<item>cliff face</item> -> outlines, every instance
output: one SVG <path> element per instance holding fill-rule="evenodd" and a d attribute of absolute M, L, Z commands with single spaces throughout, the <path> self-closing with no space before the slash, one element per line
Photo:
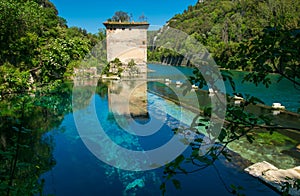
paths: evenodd
<path fill-rule="evenodd" d="M 168 55 L 170 56 L 165 56 L 167 57 L 163 56 L 161 57 L 161 61 L 159 61 L 163 64 L 172 65 L 176 66 L 185 65 L 186 61 L 182 61 L 184 60 L 184 57 L 182 56 L 176 56 Z"/>

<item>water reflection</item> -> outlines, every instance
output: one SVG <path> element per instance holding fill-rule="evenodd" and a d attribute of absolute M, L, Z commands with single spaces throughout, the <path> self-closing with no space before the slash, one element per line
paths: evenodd
<path fill-rule="evenodd" d="M 133 168 L 139 168 L 142 163 L 128 154 L 125 154 L 117 150 L 117 146 L 121 146 L 128 149 L 142 150 L 141 142 L 138 137 L 123 130 L 121 121 L 124 119 L 128 126 L 133 127 L 128 119 L 131 118 L 139 123 L 142 119 L 147 121 L 149 116 L 148 111 L 147 83 L 143 81 L 105 81 L 91 80 L 89 81 L 76 81 L 74 85 L 73 98 L 73 114 L 66 118 L 63 124 L 67 130 L 63 135 L 55 137 L 56 148 L 54 155 L 58 162 L 51 172 L 44 174 L 42 178 L 46 178 L 45 193 L 56 193 L 60 195 L 79 193 L 77 191 L 69 190 L 64 190 L 60 183 L 66 186 L 68 180 L 74 185 L 80 182 L 69 178 L 63 170 L 70 171 L 71 173 L 75 171 L 85 175 L 84 179 L 89 182 L 96 181 L 102 184 L 102 186 L 98 186 L 83 184 L 85 190 L 90 193 L 97 194 L 102 193 L 116 195 L 155 194 L 159 194 L 159 189 L 153 187 L 159 187 L 160 183 L 160 178 L 156 172 L 132 172 L 120 169 L 124 167 Z M 96 148 L 96 155 L 105 156 L 104 162 L 111 161 L 119 167 L 113 167 L 98 160 L 94 157 L 88 156 L 88 161 L 78 158 L 79 154 L 86 156 L 89 152 L 83 142 L 87 142 Z M 97 127 L 97 123 L 100 123 L 105 133 L 118 145 L 110 145 L 109 138 L 100 136 Z M 80 118 L 83 123 L 83 131 L 77 131 L 72 117 L 76 119 Z M 165 126 L 165 134 L 172 135 L 171 129 Z M 93 119 L 90 114 L 95 112 L 97 119 Z M 64 145 L 67 140 L 68 145 Z M 148 160 L 142 159 L 143 162 Z M 147 189 L 143 188 L 147 185 Z"/>
<path fill-rule="evenodd" d="M 39 176 L 43 173 L 51 169 L 56 163 L 53 154 L 54 145 L 53 144 L 53 138 L 45 133 L 51 130 L 57 133 L 65 131 L 60 125 L 64 118 L 65 114 L 71 111 L 71 87 L 68 83 L 51 89 L 44 89 L 33 94 L 26 93 L 15 95 L 9 95 L 0 101 L 0 168 L 1 172 L 0 179 L 1 184 L 0 189 L 0 195 L 32 195 L 42 191 L 43 182 L 38 181 Z"/>
<path fill-rule="evenodd" d="M 161 193 L 159 188 L 162 181 L 163 169 L 159 168 L 148 171 L 128 171 L 110 166 L 110 165 L 103 162 L 111 160 L 121 167 L 127 166 L 139 168 L 141 163 L 132 158 L 130 155 L 117 151 L 114 145 L 110 145 L 105 138 L 99 137 L 99 133 L 96 129 L 96 122 L 100 123 L 108 136 L 118 145 L 129 149 L 142 150 L 148 150 L 162 145 L 170 140 L 174 134 L 172 130 L 180 126 L 182 122 L 187 125 L 191 123 L 194 114 L 188 110 L 183 109 L 178 105 L 155 94 L 147 92 L 146 97 L 142 94 L 147 104 L 147 112 L 150 117 L 145 124 L 154 117 L 164 122 L 162 130 L 152 135 L 146 141 L 143 136 L 135 136 L 121 127 L 117 120 L 121 120 L 131 118 L 138 123 L 142 119 L 140 115 L 132 116 L 133 107 L 129 105 L 129 109 L 123 110 L 120 99 L 120 94 L 126 94 L 126 91 L 122 92 L 124 85 L 132 86 L 135 90 L 136 85 L 128 81 L 121 82 L 101 81 L 96 80 L 90 83 L 77 83 L 76 90 L 73 94 L 73 104 L 75 103 L 73 112 L 66 116 L 61 126 L 66 128 L 64 134 L 54 135 L 54 139 L 55 147 L 53 151 L 53 155 L 56 161 L 56 165 L 52 169 L 41 177 L 45 179 L 44 194 L 67 195 L 160 195 Z M 171 183 L 168 188 L 167 194 L 191 194 L 200 191 L 207 194 L 220 194 L 224 195 L 229 194 L 224 187 L 213 168 L 208 168 L 199 174 L 184 176 L 180 176 L 179 179 L 182 183 L 182 190 L 175 190 Z M 240 170 L 230 168 L 222 161 L 216 163 L 222 174 L 226 178 L 226 182 L 241 185 L 251 193 L 251 191 L 264 195 L 273 194 L 267 188 L 249 176 L 244 174 Z M 87 139 L 92 144 L 99 147 L 97 153 L 106 155 L 107 160 L 99 161 L 87 148 L 83 143 L 83 139 Z M 76 115 L 86 122 L 83 126 L 85 130 L 85 134 L 79 134 L 75 125 L 74 118 Z M 169 95 L 176 98 L 175 90 L 168 87 L 164 92 L 169 92 Z M 93 106 L 97 115 L 98 120 L 93 120 L 90 114 L 94 113 Z M 181 143 L 185 141 L 184 135 L 178 137 Z M 114 96 L 114 99 L 109 99 L 111 89 Z M 147 89 L 151 90 L 150 83 L 147 83 Z M 145 107 L 141 107 L 142 115 L 145 111 Z M 162 110 L 167 111 L 167 115 L 162 112 Z M 118 107 L 122 113 L 117 111 Z M 151 88 L 156 90 L 161 88 Z M 148 161 L 147 158 L 142 161 Z M 137 81 L 137 85 L 141 81 Z"/>
<path fill-rule="evenodd" d="M 293 131 L 288 129 L 282 130 L 277 130 L 272 134 L 262 129 L 253 132 L 254 137 L 256 138 L 252 144 L 248 142 L 245 137 L 238 140 L 228 145 L 231 150 L 239 154 L 244 158 L 254 163 L 263 161 L 267 161 L 282 169 L 292 168 L 300 164 L 300 153 L 299 151 L 300 135 L 297 131 Z M 269 107 L 262 105 L 251 105 L 251 104 L 245 107 L 245 111 L 249 112 L 257 116 L 263 116 L 270 119 L 271 123 L 280 127 L 290 127 L 291 129 L 300 127 L 300 115 L 298 114 L 286 111 L 282 111 L 274 116 L 274 111 Z M 167 97 L 175 102 L 179 100 L 169 92 L 169 87 L 152 82 L 148 84 L 148 90 L 151 92 L 155 92 L 158 96 Z M 199 102 L 200 110 L 206 106 L 210 106 L 210 96 L 207 91 L 196 90 Z M 180 104 L 185 107 L 185 103 L 194 107 L 192 99 L 188 96 L 184 96 Z M 183 94 L 183 89 L 177 87 L 175 94 L 179 95 Z M 233 100 L 232 103 L 235 107 L 239 107 L 242 101 L 238 104 Z"/>
<path fill-rule="evenodd" d="M 108 90 L 108 99 L 110 111 L 117 115 L 130 116 L 134 118 L 148 118 L 149 116 L 147 106 L 148 105 L 147 98 L 147 81 L 131 80 L 126 80 L 124 81 L 109 81 Z"/>
<path fill-rule="evenodd" d="M 130 149 L 141 150 L 149 150 L 168 142 L 173 135 L 173 129 L 177 128 L 182 122 L 187 125 L 191 123 L 194 114 L 188 110 L 182 110 L 180 106 L 169 100 L 177 101 L 184 88 L 172 88 L 172 82 L 168 87 L 162 83 L 138 81 L 100 81 L 95 79 L 86 81 L 75 81 L 76 88 L 73 92 L 73 113 L 71 105 L 71 97 L 72 86 L 63 86 L 55 92 L 46 93 L 27 96 L 24 109 L 24 115 L 21 122 L 22 113 L 20 109 L 20 96 L 7 101 L 1 101 L 1 134 L 1 187 L 7 187 L 10 180 L 11 166 L 14 160 L 16 141 L 8 138 L 17 138 L 18 132 L 14 127 L 23 127 L 32 131 L 22 133 L 20 142 L 23 146 L 19 154 L 14 180 L 18 185 L 17 189 L 25 191 L 40 191 L 36 186 L 36 180 L 43 173 L 40 179 L 45 179 L 44 194 L 71 195 L 156 195 L 160 194 L 159 187 L 161 183 L 162 169 L 158 169 L 146 172 L 133 172 L 115 168 L 102 162 L 89 152 L 78 134 L 73 118 L 84 110 L 90 109 L 91 105 L 96 106 L 98 120 L 105 128 L 106 133 L 119 145 Z M 260 135 L 265 139 L 256 145 L 250 145 L 254 148 L 251 156 L 260 159 L 264 159 L 268 156 L 271 161 L 276 156 L 278 161 L 287 164 L 296 164 L 300 163 L 285 157 L 283 162 L 281 153 L 290 154 L 293 158 L 299 154 L 290 150 L 300 141 L 298 133 L 283 133 L 296 141 L 293 141 L 280 135 L 275 136 L 282 140 L 285 149 L 274 147 L 276 140 L 267 138 L 267 135 Z M 183 190 L 179 192 L 171 188 L 170 194 L 194 194 L 195 186 L 205 193 L 223 194 L 227 192 L 213 169 L 209 169 L 198 175 L 179 177 L 182 182 Z M 228 165 L 218 161 L 217 165 L 229 182 L 240 184 L 244 182 L 243 186 L 255 192 L 259 189 L 261 194 L 269 193 L 266 188 L 250 177 L 243 174 L 236 168 L 228 170 Z M 127 122 L 129 118 L 143 125 L 154 119 L 166 122 L 160 131 L 147 141 L 141 137 L 136 137 L 129 133 L 124 131 L 124 127 L 133 125 Z M 129 163 L 119 158 L 120 154 L 102 138 L 93 135 L 94 122 L 90 122 L 89 115 L 82 115 L 88 122 L 85 126 L 86 130 L 90 130 L 89 135 L 84 135 L 93 143 L 100 146 L 109 159 L 113 159 L 123 165 Z M 292 119 L 288 114 L 282 113 L 274 118 L 275 122 L 298 126 L 299 118 Z M 198 93 L 198 101 L 203 106 L 211 104 L 205 93 Z M 254 108 L 248 107 L 249 111 L 253 110 L 258 114 L 263 113 L 272 115 L 272 111 L 262 108 Z M 261 144 L 269 142 L 268 149 L 276 149 L 276 152 L 265 150 L 261 153 L 266 156 L 258 156 L 257 150 L 262 151 Z M 250 149 L 243 140 L 236 145 L 236 149 Z M 185 96 L 187 103 L 194 104 L 191 97 Z M 6 188 L 0 188 L 0 195 L 6 195 Z M 132 95 L 127 98 L 126 93 L 129 88 Z M 166 107 L 167 115 L 163 113 L 162 107 Z M 236 163 L 242 160 L 237 154 Z M 133 167 L 137 167 L 135 162 L 132 162 Z M 250 151 L 244 151 L 245 156 Z M 179 138 L 184 142 L 183 137 Z"/>

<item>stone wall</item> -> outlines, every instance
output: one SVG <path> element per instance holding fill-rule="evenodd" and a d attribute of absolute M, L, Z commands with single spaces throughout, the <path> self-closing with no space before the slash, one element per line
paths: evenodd
<path fill-rule="evenodd" d="M 139 68 L 141 72 L 146 72 L 147 54 L 147 31 L 149 24 L 147 23 L 103 23 L 106 27 L 107 39 L 107 62 L 114 60 L 115 58 L 119 58 L 122 63 L 127 64 L 132 58 Z"/>

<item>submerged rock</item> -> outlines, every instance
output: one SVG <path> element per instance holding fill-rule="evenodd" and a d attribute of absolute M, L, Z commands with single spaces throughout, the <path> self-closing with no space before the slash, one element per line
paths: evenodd
<path fill-rule="evenodd" d="M 245 171 L 251 175 L 258 178 L 268 184 L 275 188 L 279 191 L 282 192 L 282 188 L 284 184 L 284 183 L 289 182 L 287 183 L 292 183 L 291 180 L 288 180 L 287 177 L 290 179 L 297 180 L 295 179 L 300 179 L 300 166 L 284 170 L 285 169 L 279 169 L 273 165 L 265 161 L 257 163 L 256 163 L 246 168 Z M 296 190 L 295 188 L 290 188 L 289 193 L 291 195 L 300 195 L 300 190 Z"/>
<path fill-rule="evenodd" d="M 145 184 L 143 180 L 144 179 L 137 179 L 127 185 L 125 191 L 125 192 L 129 191 L 138 187 L 141 188 L 145 186 Z"/>

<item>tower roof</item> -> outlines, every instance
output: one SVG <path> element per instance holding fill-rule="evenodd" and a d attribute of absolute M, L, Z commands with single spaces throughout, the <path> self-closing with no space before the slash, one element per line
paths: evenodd
<path fill-rule="evenodd" d="M 123 22 L 111 21 L 107 21 L 102 24 L 104 24 L 106 28 L 112 26 L 116 26 L 114 27 L 119 26 L 145 26 L 145 25 L 149 26 L 149 23 L 147 22 Z"/>

